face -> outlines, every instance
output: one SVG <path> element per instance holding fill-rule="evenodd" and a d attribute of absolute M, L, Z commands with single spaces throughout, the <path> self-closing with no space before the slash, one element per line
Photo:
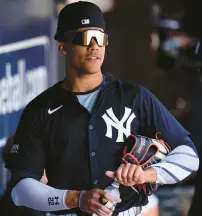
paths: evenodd
<path fill-rule="evenodd" d="M 103 62 L 105 54 L 105 47 L 100 47 L 94 39 L 92 38 L 91 42 L 90 42 L 89 46 L 84 46 L 72 44 L 67 42 L 63 43 L 59 43 L 59 45 L 63 46 L 64 51 L 66 51 L 62 53 L 65 54 L 67 63 L 70 67 L 74 68 L 78 73 L 87 74 L 92 74 L 96 73 L 101 72 L 101 66 Z M 75 30 L 78 32 L 87 30 L 91 29 L 95 29 L 103 31 L 103 29 L 97 28 L 91 28 L 87 27 L 89 28 L 82 28 Z"/>

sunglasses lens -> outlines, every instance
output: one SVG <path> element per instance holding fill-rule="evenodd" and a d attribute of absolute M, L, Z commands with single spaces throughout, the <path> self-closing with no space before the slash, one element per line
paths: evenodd
<path fill-rule="evenodd" d="M 89 46 L 91 42 L 92 39 L 95 39 L 99 46 L 107 46 L 108 44 L 108 37 L 106 33 L 105 35 L 105 33 L 98 30 L 88 30 L 86 31 L 80 32 L 76 32 L 73 40 L 72 43 L 75 44 L 83 46 Z"/>

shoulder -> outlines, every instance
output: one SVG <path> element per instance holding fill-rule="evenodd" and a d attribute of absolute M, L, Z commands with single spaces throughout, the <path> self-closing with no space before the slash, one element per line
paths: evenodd
<path fill-rule="evenodd" d="M 60 83 L 56 83 L 56 84 L 52 86 L 46 90 L 41 93 L 28 103 L 24 109 L 23 113 L 30 113 L 32 115 L 34 114 L 43 112 L 43 110 L 45 110 L 54 102 L 52 101 L 58 100 L 59 96 L 58 94 L 59 94 L 60 89 L 59 87 Z"/>
<path fill-rule="evenodd" d="M 111 76 L 113 75 L 105 74 L 105 80 L 108 86 L 113 86 L 111 87 L 117 88 L 124 91 L 138 91 L 138 84 L 135 84 L 129 83 L 117 77 Z"/>
<path fill-rule="evenodd" d="M 116 77 L 110 76 L 112 75 L 107 75 L 107 82 L 111 85 L 116 88 L 118 88 L 126 94 L 127 94 L 131 93 L 132 95 L 137 96 L 143 98 L 156 98 L 152 92 L 150 90 L 138 83 L 130 83 Z"/>

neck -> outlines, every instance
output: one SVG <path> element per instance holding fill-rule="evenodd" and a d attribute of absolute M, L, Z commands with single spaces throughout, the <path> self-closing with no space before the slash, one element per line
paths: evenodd
<path fill-rule="evenodd" d="M 64 88 L 72 92 L 86 92 L 91 90 L 95 88 L 99 85 L 100 85 L 103 79 L 103 77 L 101 71 L 93 74 L 88 74 L 70 73 L 66 73 L 68 74 L 65 79 L 62 85 L 63 87 Z"/>

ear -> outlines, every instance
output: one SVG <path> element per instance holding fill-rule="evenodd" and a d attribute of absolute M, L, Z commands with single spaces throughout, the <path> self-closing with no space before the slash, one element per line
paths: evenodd
<path fill-rule="evenodd" d="M 58 42 L 58 49 L 61 54 L 65 56 L 66 54 L 67 56 L 67 49 L 64 42 Z"/>

